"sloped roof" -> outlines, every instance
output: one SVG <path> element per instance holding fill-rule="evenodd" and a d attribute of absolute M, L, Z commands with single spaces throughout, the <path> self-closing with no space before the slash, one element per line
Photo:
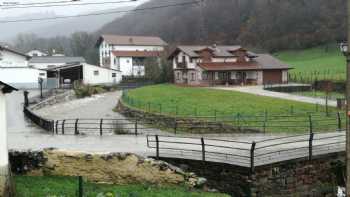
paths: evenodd
<path fill-rule="evenodd" d="M 161 56 L 161 52 L 157 51 L 112 51 L 113 55 L 117 57 L 157 57 Z"/>
<path fill-rule="evenodd" d="M 26 58 L 27 60 L 31 58 L 31 57 L 14 49 L 10 47 L 7 45 L 0 45 L 0 51 L 6 51 L 22 56 Z"/>
<path fill-rule="evenodd" d="M 118 45 L 130 45 L 149 46 L 165 46 L 168 44 L 160 38 L 159 37 L 145 36 L 132 36 L 112 35 L 102 35 L 98 41 L 96 45 L 97 47 L 103 40 L 109 44 Z"/>
<path fill-rule="evenodd" d="M 198 65 L 205 70 L 210 71 L 224 71 L 245 70 L 282 70 L 291 69 L 290 67 L 269 54 L 256 54 L 259 56 L 249 62 L 217 62 L 199 63 Z"/>
<path fill-rule="evenodd" d="M 5 86 L 2 88 L 2 92 L 5 93 L 11 93 L 13 91 L 17 91 L 19 90 L 1 81 L 0 82 L 0 86 Z"/>
<path fill-rule="evenodd" d="M 83 63 L 87 61 L 82 57 L 75 57 L 57 56 L 42 56 L 40 57 L 32 57 L 29 62 L 30 63 L 64 63 L 71 63 L 76 62 Z"/>
<path fill-rule="evenodd" d="M 231 52 L 233 52 L 244 48 L 238 45 L 231 45 L 233 46 L 227 45 L 222 45 L 212 46 L 214 45 L 209 46 L 203 45 L 199 45 L 195 46 L 194 44 L 193 46 L 187 45 L 189 46 L 183 45 L 181 45 L 177 47 L 177 48 L 169 57 L 169 59 L 174 57 L 175 56 L 181 51 L 193 58 L 195 58 L 200 57 L 200 56 L 199 52 L 206 49 L 210 49 L 212 51 L 213 55 L 213 57 L 235 57 L 237 56 Z M 247 54 L 252 57 L 256 57 L 256 54 L 253 53 L 248 51 Z"/>

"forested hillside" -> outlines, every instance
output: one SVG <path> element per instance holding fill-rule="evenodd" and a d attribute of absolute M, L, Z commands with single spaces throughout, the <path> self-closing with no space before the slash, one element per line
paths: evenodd
<path fill-rule="evenodd" d="M 180 43 L 191 44 L 196 44 L 206 42 L 211 43 L 215 42 L 219 44 L 240 44 L 255 48 L 260 48 L 272 51 L 294 48 L 304 48 L 341 40 L 345 38 L 346 12 L 346 0 L 310 0 L 206 0 L 205 6 L 194 5 L 180 6 L 136 12 L 132 12 L 104 26 L 98 33 L 130 34 L 137 35 L 156 35 L 161 37 L 168 42 L 172 44 Z M 140 6 L 145 8 L 184 2 L 191 2 L 191 0 L 153 0 Z"/>

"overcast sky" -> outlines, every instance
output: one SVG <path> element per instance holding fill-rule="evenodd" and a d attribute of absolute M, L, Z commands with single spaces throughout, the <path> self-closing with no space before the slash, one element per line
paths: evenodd
<path fill-rule="evenodd" d="M 69 6 L 45 8 L 37 8 L 15 9 L 2 9 L 4 4 L 13 3 L 25 4 L 32 3 L 48 2 L 52 2 L 63 1 L 61 0 L 0 0 L 0 5 L 2 5 L 0 8 L 0 17 L 13 17 L 33 13 L 38 13 L 53 12 L 58 15 L 73 15 L 82 13 L 91 12 L 102 10 L 117 8 L 121 6 L 138 5 L 149 0 L 137 0 L 137 2 L 119 3 L 114 4 L 96 5 Z M 100 2 L 108 2 L 129 1 L 127 0 L 80 0 L 81 3 Z"/>

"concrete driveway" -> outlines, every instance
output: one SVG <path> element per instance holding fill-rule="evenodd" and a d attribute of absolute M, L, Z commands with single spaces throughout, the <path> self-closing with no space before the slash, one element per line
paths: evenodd
<path fill-rule="evenodd" d="M 226 87 L 220 86 L 222 87 L 210 87 L 213 89 L 226 90 L 231 91 L 235 91 L 252 94 L 261 96 L 265 96 L 289 100 L 302 102 L 314 104 L 324 105 L 326 104 L 326 100 L 321 98 L 315 98 L 290 94 L 286 93 L 276 92 L 265 90 L 264 91 L 263 86 L 236 86 Z M 328 105 L 334 107 L 338 106 L 336 101 L 328 101 Z"/>

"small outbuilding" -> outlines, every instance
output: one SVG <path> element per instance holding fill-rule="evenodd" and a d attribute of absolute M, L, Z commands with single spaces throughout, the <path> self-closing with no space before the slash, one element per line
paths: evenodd
<path fill-rule="evenodd" d="M 47 86 L 50 88 L 56 88 L 69 87 L 77 81 L 85 84 L 96 85 L 108 85 L 119 84 L 122 78 L 121 71 L 108 68 L 92 65 L 85 63 L 80 64 L 69 64 L 53 68 L 46 69 L 47 73 Z"/>

